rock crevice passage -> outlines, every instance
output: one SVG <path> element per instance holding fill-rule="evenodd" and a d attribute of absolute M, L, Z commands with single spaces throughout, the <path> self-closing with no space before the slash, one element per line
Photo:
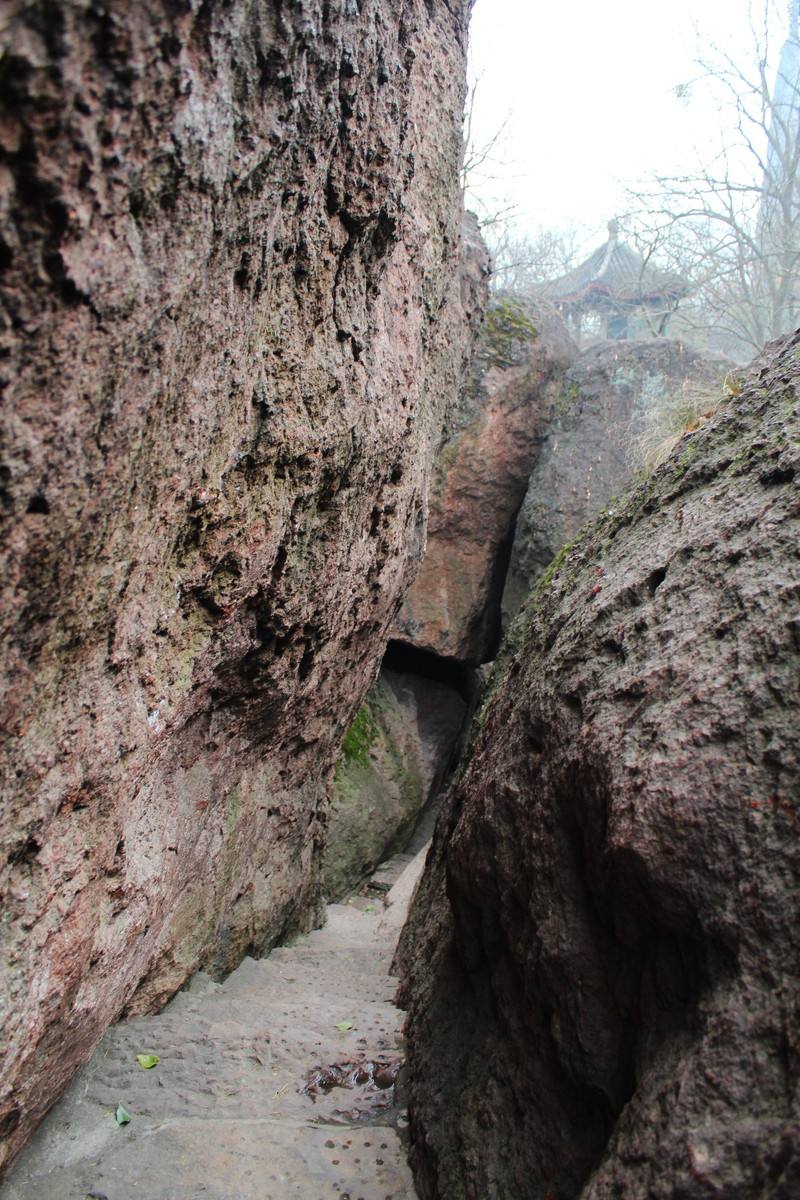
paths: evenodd
<path fill-rule="evenodd" d="M 220 985 L 201 972 L 158 1016 L 135 1018 L 109 1029 L 85 1069 L 41 1126 L 0 1193 L 1 1200 L 39 1200 L 46 1194 L 62 1200 L 131 1200 L 308 1200 L 412 1200 L 416 1195 L 406 1158 L 404 1098 L 396 1094 L 404 1060 L 403 1015 L 392 1003 L 396 982 L 389 973 L 393 950 L 422 861 L 401 857 L 381 871 L 374 894 L 328 908 L 326 926 L 259 961 L 248 958 Z M 141 1053 L 157 1055 L 157 1066 L 143 1070 L 136 1057 Z M 131 1120 L 119 1126 L 115 1116 L 120 1103 Z"/>

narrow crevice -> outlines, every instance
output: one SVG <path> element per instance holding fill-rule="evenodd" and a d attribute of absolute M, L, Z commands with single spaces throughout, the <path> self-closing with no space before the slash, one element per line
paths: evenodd
<path fill-rule="evenodd" d="M 444 684 L 456 691 L 468 706 L 472 704 L 482 685 L 482 674 L 479 669 L 451 658 L 446 658 L 397 640 L 390 640 L 387 645 L 381 668 L 399 673 L 417 675 L 423 678 Z"/>
<path fill-rule="evenodd" d="M 506 534 L 498 546 L 493 567 L 491 585 L 484 610 L 479 619 L 482 625 L 481 643 L 483 648 L 480 662 L 485 663 L 493 661 L 497 654 L 505 632 L 502 605 L 511 559 L 516 532 L 517 520 L 522 503 L 522 499 L 511 520 Z"/>

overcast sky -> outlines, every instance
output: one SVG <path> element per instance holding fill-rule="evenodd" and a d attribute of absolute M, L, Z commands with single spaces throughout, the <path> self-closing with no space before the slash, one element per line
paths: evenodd
<path fill-rule="evenodd" d="M 477 142 L 487 141 L 509 116 L 495 183 L 482 188 L 482 198 L 490 205 L 507 198 L 516 205 L 520 229 L 577 224 L 602 233 L 609 219 L 624 210 L 623 185 L 690 158 L 696 146 L 719 130 L 722 119 L 717 104 L 700 81 L 681 99 L 674 89 L 698 78 L 697 56 L 713 42 L 743 60 L 754 53 L 748 0 L 675 0 L 659 5 L 639 0 L 552 0 L 536 5 L 527 0 L 476 0 L 471 27 L 472 69 L 480 75 L 476 96 Z M 780 0 L 772 30 L 773 50 L 778 51 L 786 31 L 784 15 L 788 0 Z M 763 13 L 763 3 L 753 5 L 753 13 Z"/>

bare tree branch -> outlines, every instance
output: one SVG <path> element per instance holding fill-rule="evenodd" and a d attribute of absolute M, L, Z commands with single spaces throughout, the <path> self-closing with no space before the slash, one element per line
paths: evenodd
<path fill-rule="evenodd" d="M 713 46 L 701 64 L 702 78 L 723 86 L 733 118 L 713 160 L 695 170 L 658 177 L 632 191 L 628 222 L 641 254 L 649 247 L 661 264 L 689 278 L 694 288 L 691 300 L 681 302 L 681 322 L 690 332 L 704 331 L 711 340 L 724 340 L 728 349 L 760 348 L 764 341 L 800 325 L 800 46 L 790 40 L 784 47 L 776 79 L 768 53 L 769 4 L 759 24 L 752 20 L 755 56 L 745 65 Z"/>

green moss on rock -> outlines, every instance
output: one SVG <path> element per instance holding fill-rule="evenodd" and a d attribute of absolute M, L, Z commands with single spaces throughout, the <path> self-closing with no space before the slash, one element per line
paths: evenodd
<path fill-rule="evenodd" d="M 580 398 L 580 389 L 577 383 L 573 380 L 567 385 L 562 393 L 558 396 L 554 402 L 554 414 L 557 416 L 564 416 L 572 409 Z"/>
<path fill-rule="evenodd" d="M 539 335 L 533 321 L 519 301 L 510 297 L 501 297 L 488 309 L 482 334 L 479 355 L 485 366 L 503 369 L 515 365 L 519 351 L 522 346 L 535 341 Z"/>
<path fill-rule="evenodd" d="M 369 697 L 359 711 L 345 736 L 337 766 L 337 776 L 339 772 L 339 766 L 343 763 L 349 766 L 353 764 L 365 764 L 368 759 L 369 753 L 379 734 L 378 724 L 370 706 L 371 701 Z"/>
<path fill-rule="evenodd" d="M 372 687 L 346 735 L 336 764 L 327 859 L 325 867 L 325 892 L 330 900 L 342 897 L 382 860 L 405 845 L 424 799 L 424 783 L 419 769 L 413 713 L 406 712 L 387 683 L 381 678 Z"/>

